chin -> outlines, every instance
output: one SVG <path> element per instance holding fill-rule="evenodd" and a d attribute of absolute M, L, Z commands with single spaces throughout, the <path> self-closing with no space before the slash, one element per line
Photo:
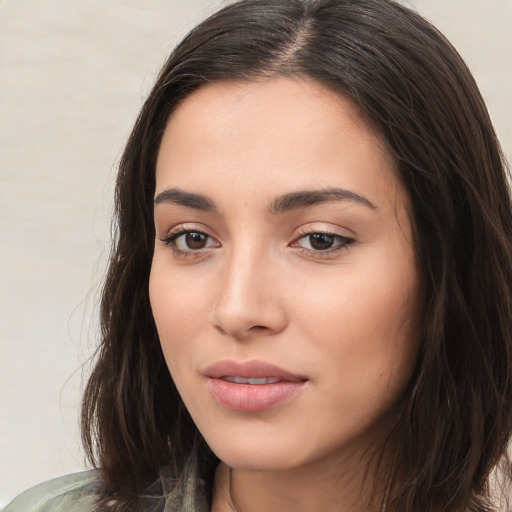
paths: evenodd
<path fill-rule="evenodd" d="M 251 418 L 253 420 L 242 424 L 226 424 L 217 421 L 217 429 L 211 429 L 211 423 L 201 430 L 205 440 L 217 457 L 227 465 L 237 470 L 259 472 L 288 471 L 308 468 L 317 470 L 343 460 L 347 462 L 367 457 L 371 459 L 373 454 L 381 449 L 384 435 L 389 429 L 389 422 L 382 418 L 380 422 L 365 424 L 347 424 L 344 428 L 332 429 L 314 428 L 313 426 L 293 425 L 289 423 L 277 425 Z"/>
<path fill-rule="evenodd" d="M 279 451 L 268 452 L 261 450 L 247 450 L 235 452 L 232 448 L 215 452 L 220 460 L 230 467 L 240 471 L 263 472 L 268 472 L 283 471 L 299 467 L 302 465 L 301 461 L 295 457 L 291 457 Z"/>
<path fill-rule="evenodd" d="M 309 458 L 304 450 L 300 449 L 301 443 L 293 442 L 277 437 L 265 439 L 261 437 L 224 435 L 220 440 L 218 435 L 210 436 L 206 435 L 205 439 L 209 446 L 218 458 L 229 466 L 238 470 L 251 471 L 277 471 L 289 469 L 302 465 Z"/>

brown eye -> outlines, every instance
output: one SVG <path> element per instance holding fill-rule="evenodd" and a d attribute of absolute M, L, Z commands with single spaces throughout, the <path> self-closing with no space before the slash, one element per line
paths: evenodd
<path fill-rule="evenodd" d="M 337 250 L 340 250 L 348 246 L 354 242 L 354 239 L 341 235 L 323 232 L 311 232 L 303 235 L 296 240 L 293 245 L 300 247 L 311 253 L 333 253 Z"/>
<path fill-rule="evenodd" d="M 161 240 L 177 254 L 190 254 L 212 248 L 219 247 L 219 243 L 213 238 L 205 233 L 198 231 L 180 229 L 179 231 Z"/>
<path fill-rule="evenodd" d="M 335 236 L 324 233 L 313 233 L 315 234 L 308 235 L 309 239 L 309 243 L 312 249 L 320 251 L 330 249 L 334 244 L 335 240 Z"/>
<path fill-rule="evenodd" d="M 205 248 L 208 240 L 208 236 L 202 233 L 198 232 L 188 232 L 185 236 L 185 243 L 188 249 L 197 250 Z"/>

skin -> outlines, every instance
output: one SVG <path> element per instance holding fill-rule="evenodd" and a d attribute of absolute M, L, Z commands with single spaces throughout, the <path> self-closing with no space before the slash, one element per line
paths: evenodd
<path fill-rule="evenodd" d="M 418 350 L 419 282 L 406 194 L 398 180 L 393 161 L 377 133 L 362 120 L 352 102 L 314 82 L 280 77 L 244 83 L 218 82 L 200 88 L 181 103 L 169 119 L 157 160 L 155 204 L 156 241 L 150 281 L 151 303 L 165 358 L 182 398 L 201 433 L 222 462 L 217 472 L 212 511 L 229 510 L 227 464 L 233 468 L 231 499 L 238 511 L 372 510 L 383 488 L 369 460 L 380 448 L 414 368 Z M 256 412 L 229 410 L 213 398 L 204 369 L 223 359 L 242 361 L 262 360 L 279 366 L 305 380 L 299 391 L 270 409 Z M 349 190 L 350 196 L 301 205 L 276 213 L 276 196 L 305 191 L 335 189 Z M 207 211 L 165 192 L 176 189 L 208 197 L 217 210 Z"/>

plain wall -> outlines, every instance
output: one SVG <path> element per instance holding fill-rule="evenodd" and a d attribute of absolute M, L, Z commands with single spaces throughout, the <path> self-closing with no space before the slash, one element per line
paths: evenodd
<path fill-rule="evenodd" d="M 96 307 L 97 293 L 109 247 L 109 227 L 113 186 L 118 159 L 140 106 L 169 50 L 194 25 L 221 3 L 213 0 L 90 0 L 2 0 L 0 9 L 0 508 L 26 487 L 44 480 L 85 467 L 78 432 L 78 408 L 81 389 L 89 367 L 81 367 L 94 348 L 97 337 Z M 413 0 L 405 2 L 433 21 L 449 37 L 468 62 L 482 90 L 508 158 L 512 160 L 512 37 L 512 0 Z"/>

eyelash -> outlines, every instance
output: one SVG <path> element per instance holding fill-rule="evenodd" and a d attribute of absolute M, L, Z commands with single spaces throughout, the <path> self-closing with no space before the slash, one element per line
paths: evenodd
<path fill-rule="evenodd" d="M 189 229 L 184 226 L 180 225 L 174 229 L 165 237 L 160 239 L 163 244 L 167 247 L 171 249 L 174 255 L 180 257 L 190 257 L 197 256 L 203 251 L 199 250 L 196 251 L 192 249 L 188 251 L 183 250 L 178 248 L 176 244 L 176 240 L 181 236 L 193 233 L 202 235 L 208 238 L 213 238 L 205 232 L 198 229 Z"/>
<path fill-rule="evenodd" d="M 356 241 L 352 238 L 325 231 L 309 231 L 303 228 L 290 246 L 297 247 L 304 253 L 318 257 L 328 257 L 346 248 Z M 182 250 L 177 247 L 176 240 L 183 235 L 192 234 L 200 234 L 209 239 L 213 239 L 209 234 L 199 229 L 189 229 L 184 226 L 178 226 L 165 237 L 160 239 L 165 246 L 171 249 L 175 256 L 184 257 L 190 257 L 199 256 L 205 249 L 198 249 Z M 324 235 L 333 239 L 333 243 L 338 243 L 334 247 L 321 250 L 307 249 L 298 245 L 299 241 L 314 235 Z"/>
<path fill-rule="evenodd" d="M 298 242 L 314 235 L 321 235 L 333 238 L 333 244 L 338 243 L 333 247 L 331 247 L 324 250 L 320 250 L 308 249 L 301 247 L 298 248 L 305 253 L 317 257 L 331 257 L 340 251 L 345 249 L 356 241 L 352 238 L 327 231 L 312 231 L 304 228 L 300 230 L 293 244 L 297 246 Z"/>

